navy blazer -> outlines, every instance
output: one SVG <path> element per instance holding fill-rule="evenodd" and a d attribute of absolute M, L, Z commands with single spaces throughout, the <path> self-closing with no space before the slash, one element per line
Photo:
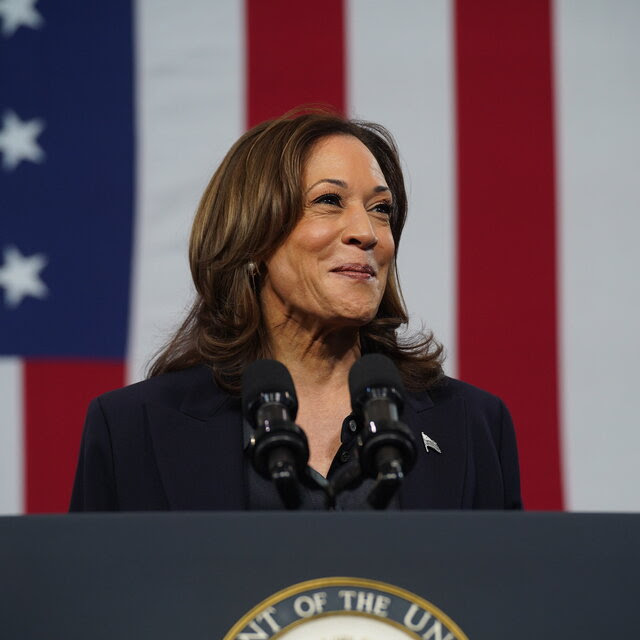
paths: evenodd
<path fill-rule="evenodd" d="M 240 400 L 217 388 L 209 367 L 200 366 L 162 375 L 103 395 L 93 400 L 88 410 L 70 507 L 72 511 L 125 510 L 243 510 L 248 502 Z M 420 451 L 415 467 L 407 476 L 400 491 L 399 500 L 402 509 L 521 509 L 518 460 L 514 430 L 508 411 L 500 399 L 468 384 L 447 377 L 437 387 L 427 392 L 409 393 L 403 418 L 413 432 Z M 438 443 L 441 453 L 423 447 L 422 432 Z"/>

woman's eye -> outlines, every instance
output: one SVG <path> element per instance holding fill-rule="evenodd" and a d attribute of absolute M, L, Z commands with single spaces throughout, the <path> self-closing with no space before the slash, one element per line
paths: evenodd
<path fill-rule="evenodd" d="M 314 204 L 326 204 L 334 206 L 341 206 L 341 197 L 337 194 L 325 194 L 313 200 Z"/>
<path fill-rule="evenodd" d="M 374 204 L 373 210 L 377 212 L 383 213 L 387 215 L 391 215 L 392 211 L 392 206 L 390 203 L 386 202 L 382 202 L 375 205 Z"/>

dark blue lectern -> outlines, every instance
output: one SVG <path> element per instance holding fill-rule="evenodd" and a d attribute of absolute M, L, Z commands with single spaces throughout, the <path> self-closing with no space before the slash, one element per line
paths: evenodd
<path fill-rule="evenodd" d="M 640 592 L 640 515 L 602 515 L 486 512 L 304 513 L 228 513 L 96 514 L 0 518 L 0 637 L 8 640 L 105 638 L 247 640 L 254 638 L 358 638 L 347 630 L 349 621 L 388 627 L 388 638 L 468 638 L 475 640 L 562 638 L 639 638 L 637 609 Z M 327 635 L 323 627 L 335 620 L 345 622 L 342 634 Z"/>

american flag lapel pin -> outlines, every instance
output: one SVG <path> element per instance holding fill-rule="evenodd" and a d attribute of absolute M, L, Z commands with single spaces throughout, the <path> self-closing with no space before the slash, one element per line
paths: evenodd
<path fill-rule="evenodd" d="M 423 432 L 421 432 L 426 452 L 429 453 L 429 446 L 438 453 L 442 453 L 442 452 L 436 441 L 435 441 Z"/>

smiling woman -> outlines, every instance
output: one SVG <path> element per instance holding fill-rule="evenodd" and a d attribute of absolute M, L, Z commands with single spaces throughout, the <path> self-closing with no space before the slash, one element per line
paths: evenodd
<path fill-rule="evenodd" d="M 194 509 L 283 508 L 278 493 L 251 468 L 250 433 L 242 419 L 238 398 L 242 374 L 248 365 L 261 357 L 279 360 L 291 371 L 299 404 L 297 421 L 308 437 L 310 473 L 331 479 L 352 456 L 358 442 L 347 381 L 352 366 L 364 353 L 381 353 L 393 359 L 409 392 L 404 420 L 426 449 L 392 505 L 403 508 L 518 508 L 520 503 L 517 455 L 510 415 L 498 398 L 442 375 L 442 349 L 428 333 L 400 340 L 398 330 L 408 322 L 396 270 L 396 255 L 407 212 L 407 200 L 397 149 L 389 133 L 378 124 L 349 120 L 327 112 L 303 112 L 263 123 L 244 134 L 228 153 L 205 190 L 193 224 L 189 256 L 197 296 L 186 320 L 152 365 L 149 380 L 94 400 L 89 410 L 71 509 Z M 364 508 L 369 487 L 344 493 L 338 508 Z M 304 508 L 323 508 L 322 493 L 308 488 L 302 502 Z"/>
<path fill-rule="evenodd" d="M 239 393 L 241 376 L 247 365 L 258 358 L 279 357 L 275 328 L 288 318 L 286 332 L 303 326 L 309 335 L 323 336 L 316 347 L 341 336 L 348 325 L 354 356 L 362 350 L 387 353 L 397 364 L 409 389 L 424 389 L 442 377 L 441 348 L 428 334 L 400 344 L 395 331 L 408 320 L 396 272 L 396 251 L 407 214 L 407 199 L 397 150 L 390 134 L 379 124 L 347 120 L 327 112 L 314 112 L 265 122 L 248 131 L 232 147 L 205 190 L 193 226 L 190 249 L 191 271 L 198 294 L 190 315 L 151 368 L 151 376 L 207 362 L 220 386 L 231 393 Z M 368 286 L 337 290 L 348 276 Z M 363 278 L 354 272 L 375 268 L 378 258 L 382 272 Z M 339 307 L 351 307 L 352 320 L 338 312 Z"/>

